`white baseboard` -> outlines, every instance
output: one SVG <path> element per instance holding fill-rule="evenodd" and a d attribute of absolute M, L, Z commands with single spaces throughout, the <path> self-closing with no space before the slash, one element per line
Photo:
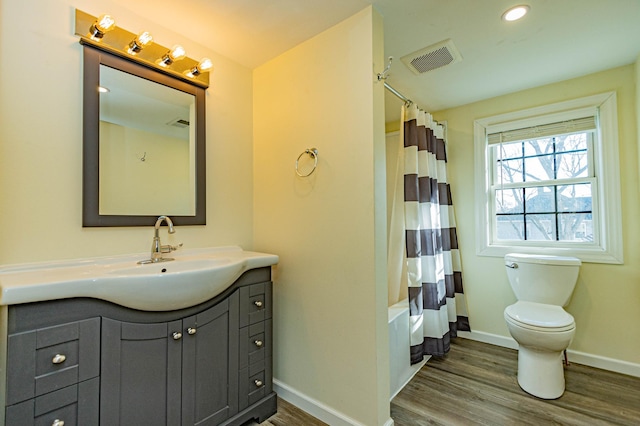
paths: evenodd
<path fill-rule="evenodd" d="M 640 364 L 615 359 L 568 349 L 567 354 L 569 361 L 584 365 L 636 377 L 640 377 Z M 473 340 L 513 349 L 518 349 L 518 344 L 513 338 L 478 331 L 466 332 L 459 331 L 457 336 Z"/>
<path fill-rule="evenodd" d="M 320 420 L 332 426 L 366 426 L 354 419 L 318 401 L 282 382 L 274 378 L 273 381 L 273 387 L 278 396 L 283 399 L 315 417 Z M 393 419 L 390 418 L 385 421 L 384 426 L 394 426 Z"/>

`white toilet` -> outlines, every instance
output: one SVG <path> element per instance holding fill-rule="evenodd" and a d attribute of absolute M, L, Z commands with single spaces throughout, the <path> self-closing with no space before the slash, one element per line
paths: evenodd
<path fill-rule="evenodd" d="M 563 366 L 563 352 L 569 345 L 575 333 L 575 322 L 573 317 L 563 309 L 570 299 L 575 286 L 581 262 L 578 258 L 538 255 L 517 254 L 513 253 L 505 256 L 505 264 L 509 281 L 518 301 L 505 309 L 504 316 L 511 335 L 519 343 L 518 358 L 518 383 L 525 392 L 544 399 L 557 399 L 564 393 L 565 385 Z"/>

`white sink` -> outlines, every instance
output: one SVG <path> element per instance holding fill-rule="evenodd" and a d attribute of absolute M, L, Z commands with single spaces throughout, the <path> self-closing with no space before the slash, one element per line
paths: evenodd
<path fill-rule="evenodd" d="M 185 308 L 199 304 L 221 293 L 247 270 L 273 265 L 278 262 L 278 256 L 269 254 L 245 251 L 236 246 L 178 251 L 170 255 L 176 259 L 172 261 L 138 265 L 138 261 L 149 257 L 147 253 L 114 257 L 0 267 L 0 305 L 7 305 L 76 297 L 88 297 L 101 299 L 131 308 L 148 311 L 164 311 Z"/>

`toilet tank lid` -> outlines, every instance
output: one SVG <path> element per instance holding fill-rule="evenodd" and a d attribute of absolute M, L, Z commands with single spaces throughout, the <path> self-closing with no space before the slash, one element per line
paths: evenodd
<path fill-rule="evenodd" d="M 536 254 L 512 253 L 505 255 L 505 263 L 510 264 L 514 262 L 519 263 L 535 263 L 539 264 L 562 265 L 567 265 L 580 266 L 581 262 L 579 258 L 564 256 L 556 256 Z"/>

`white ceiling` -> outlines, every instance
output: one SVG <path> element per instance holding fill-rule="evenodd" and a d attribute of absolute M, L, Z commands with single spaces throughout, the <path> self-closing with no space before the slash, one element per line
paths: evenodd
<path fill-rule="evenodd" d="M 178 9 L 174 0 L 113 0 L 156 22 L 165 22 L 170 17 L 174 27 L 185 35 L 250 68 L 260 65 L 372 4 L 384 16 L 385 56 L 393 56 L 394 60 L 387 82 L 426 110 L 435 111 L 633 63 L 640 53 L 640 0 L 182 0 Z M 416 76 L 400 61 L 400 57 L 446 39 L 452 39 L 462 56 L 462 61 Z M 507 8 L 520 3 L 530 4 L 532 10 L 523 20 L 513 23 L 502 22 L 500 17 Z M 387 119 L 394 118 L 401 102 L 388 93 L 387 100 Z"/>

